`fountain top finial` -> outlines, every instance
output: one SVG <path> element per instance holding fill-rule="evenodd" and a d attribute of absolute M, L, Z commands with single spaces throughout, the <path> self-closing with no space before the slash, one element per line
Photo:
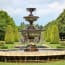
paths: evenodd
<path fill-rule="evenodd" d="M 27 8 L 27 12 L 28 10 L 30 12 L 30 16 L 33 16 L 32 12 L 36 10 L 36 8 Z"/>
<path fill-rule="evenodd" d="M 36 10 L 36 8 L 27 8 L 27 11 L 32 12 Z"/>

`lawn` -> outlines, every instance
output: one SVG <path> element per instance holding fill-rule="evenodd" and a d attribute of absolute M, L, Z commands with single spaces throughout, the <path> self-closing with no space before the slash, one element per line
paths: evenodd
<path fill-rule="evenodd" d="M 59 41 L 59 43 L 53 44 L 55 43 L 46 42 L 42 45 L 44 45 L 44 44 L 51 48 L 65 48 L 65 41 Z"/>
<path fill-rule="evenodd" d="M 65 61 L 64 60 L 62 61 L 54 61 L 50 62 L 52 61 L 45 63 L 9 63 L 3 62 L 5 63 L 1 62 L 0 61 L 0 65 L 65 65 Z"/>

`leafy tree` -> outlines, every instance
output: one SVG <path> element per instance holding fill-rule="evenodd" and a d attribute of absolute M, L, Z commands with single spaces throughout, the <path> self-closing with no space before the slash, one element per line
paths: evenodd
<path fill-rule="evenodd" d="M 45 32 L 44 33 L 44 39 L 49 42 L 54 43 L 59 43 L 59 32 L 57 24 L 53 23 L 52 23 L 47 26 L 49 27 L 47 27 Z"/>
<path fill-rule="evenodd" d="M 64 10 L 59 16 L 58 18 L 57 16 L 57 19 L 50 22 L 46 25 L 44 27 L 46 31 L 44 33 L 44 38 L 47 42 L 48 41 L 56 43 L 58 42 L 60 37 L 59 38 L 59 33 L 65 33 L 65 8 Z"/>
<path fill-rule="evenodd" d="M 5 27 L 9 24 L 13 26 L 15 26 L 15 24 L 13 20 L 8 14 L 8 13 L 4 11 L 0 11 L 0 26 L 4 27 L 3 26 Z"/>
<path fill-rule="evenodd" d="M 14 38 L 16 42 L 19 41 L 19 34 L 20 34 L 17 27 L 15 27 L 14 32 Z"/>
<path fill-rule="evenodd" d="M 59 16 L 56 20 L 55 22 L 58 24 L 59 32 L 60 33 L 65 33 L 65 8 L 64 10 Z"/>
<path fill-rule="evenodd" d="M 53 43 L 59 43 L 59 33 L 58 26 L 56 24 L 52 25 L 52 26 L 50 34 L 50 41 Z"/>
<path fill-rule="evenodd" d="M 5 40 L 7 43 L 11 43 L 15 41 L 14 38 L 14 31 L 11 25 L 7 25 L 6 30 L 5 36 Z"/>
<path fill-rule="evenodd" d="M 21 30 L 25 29 L 26 25 L 23 21 L 19 27 L 19 30 Z"/>
<path fill-rule="evenodd" d="M 7 25 L 11 25 L 13 28 L 16 26 L 13 19 L 10 17 L 6 11 L 2 11 L 1 9 L 0 14 L 0 31 L 4 31 L 2 32 L 0 32 L 0 40 L 4 40 L 5 33 L 7 26 Z M 2 33 L 3 33 L 3 34 L 2 35 Z"/>

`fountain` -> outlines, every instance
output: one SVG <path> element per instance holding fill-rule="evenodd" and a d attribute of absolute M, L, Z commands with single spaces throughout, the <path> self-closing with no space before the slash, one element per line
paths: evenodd
<path fill-rule="evenodd" d="M 39 17 L 38 16 L 34 16 L 32 13 L 37 9 L 35 8 L 27 8 L 27 11 L 31 13 L 29 15 L 24 17 L 25 20 L 29 22 L 29 26 L 26 28 L 28 29 L 22 30 L 22 34 L 24 38 L 24 39 L 27 43 L 28 40 L 30 44 L 28 45 L 27 46 L 25 50 L 26 51 L 38 51 L 38 49 L 34 43 L 33 43 L 36 38 L 37 42 L 41 41 L 40 40 L 41 32 L 43 30 L 36 29 L 33 24 L 33 22 L 37 20 Z M 31 43 L 32 43 L 32 44 L 31 45 Z"/>
<path fill-rule="evenodd" d="M 26 21 L 27 21 L 31 24 L 27 27 L 27 29 L 21 31 L 24 38 L 25 42 L 29 41 L 29 44 L 27 46 L 23 46 L 18 48 L 10 49 L 0 49 L 0 62 L 42 62 L 46 61 L 44 62 L 56 60 L 60 60 L 64 59 L 65 61 L 65 49 L 50 48 L 46 48 L 41 46 L 41 48 L 39 45 L 39 47 L 35 44 L 34 43 L 35 38 L 37 37 L 38 39 L 38 43 L 40 41 L 41 31 L 44 31 L 42 30 L 36 29 L 33 24 L 33 22 L 37 20 L 39 17 L 37 16 L 33 16 L 32 12 L 36 10 L 36 8 L 27 8 L 27 12 L 28 10 L 30 12 L 29 16 L 26 16 L 24 17 Z"/>

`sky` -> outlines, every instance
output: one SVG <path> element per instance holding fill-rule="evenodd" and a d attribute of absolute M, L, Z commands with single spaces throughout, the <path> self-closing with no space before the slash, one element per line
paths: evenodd
<path fill-rule="evenodd" d="M 34 15 L 39 16 L 39 19 L 34 23 L 37 24 L 41 25 L 45 25 L 50 21 L 55 20 L 59 15 L 65 8 L 65 0 L 0 0 L 0 10 L 4 10 L 4 11 L 8 12 L 8 13 L 14 20 L 16 24 L 16 25 L 20 25 L 21 22 L 27 23 L 23 17 L 28 15 L 29 14 L 26 10 L 26 8 L 31 8 L 29 7 L 33 8 L 36 8 L 36 12 L 35 10 Z"/>

